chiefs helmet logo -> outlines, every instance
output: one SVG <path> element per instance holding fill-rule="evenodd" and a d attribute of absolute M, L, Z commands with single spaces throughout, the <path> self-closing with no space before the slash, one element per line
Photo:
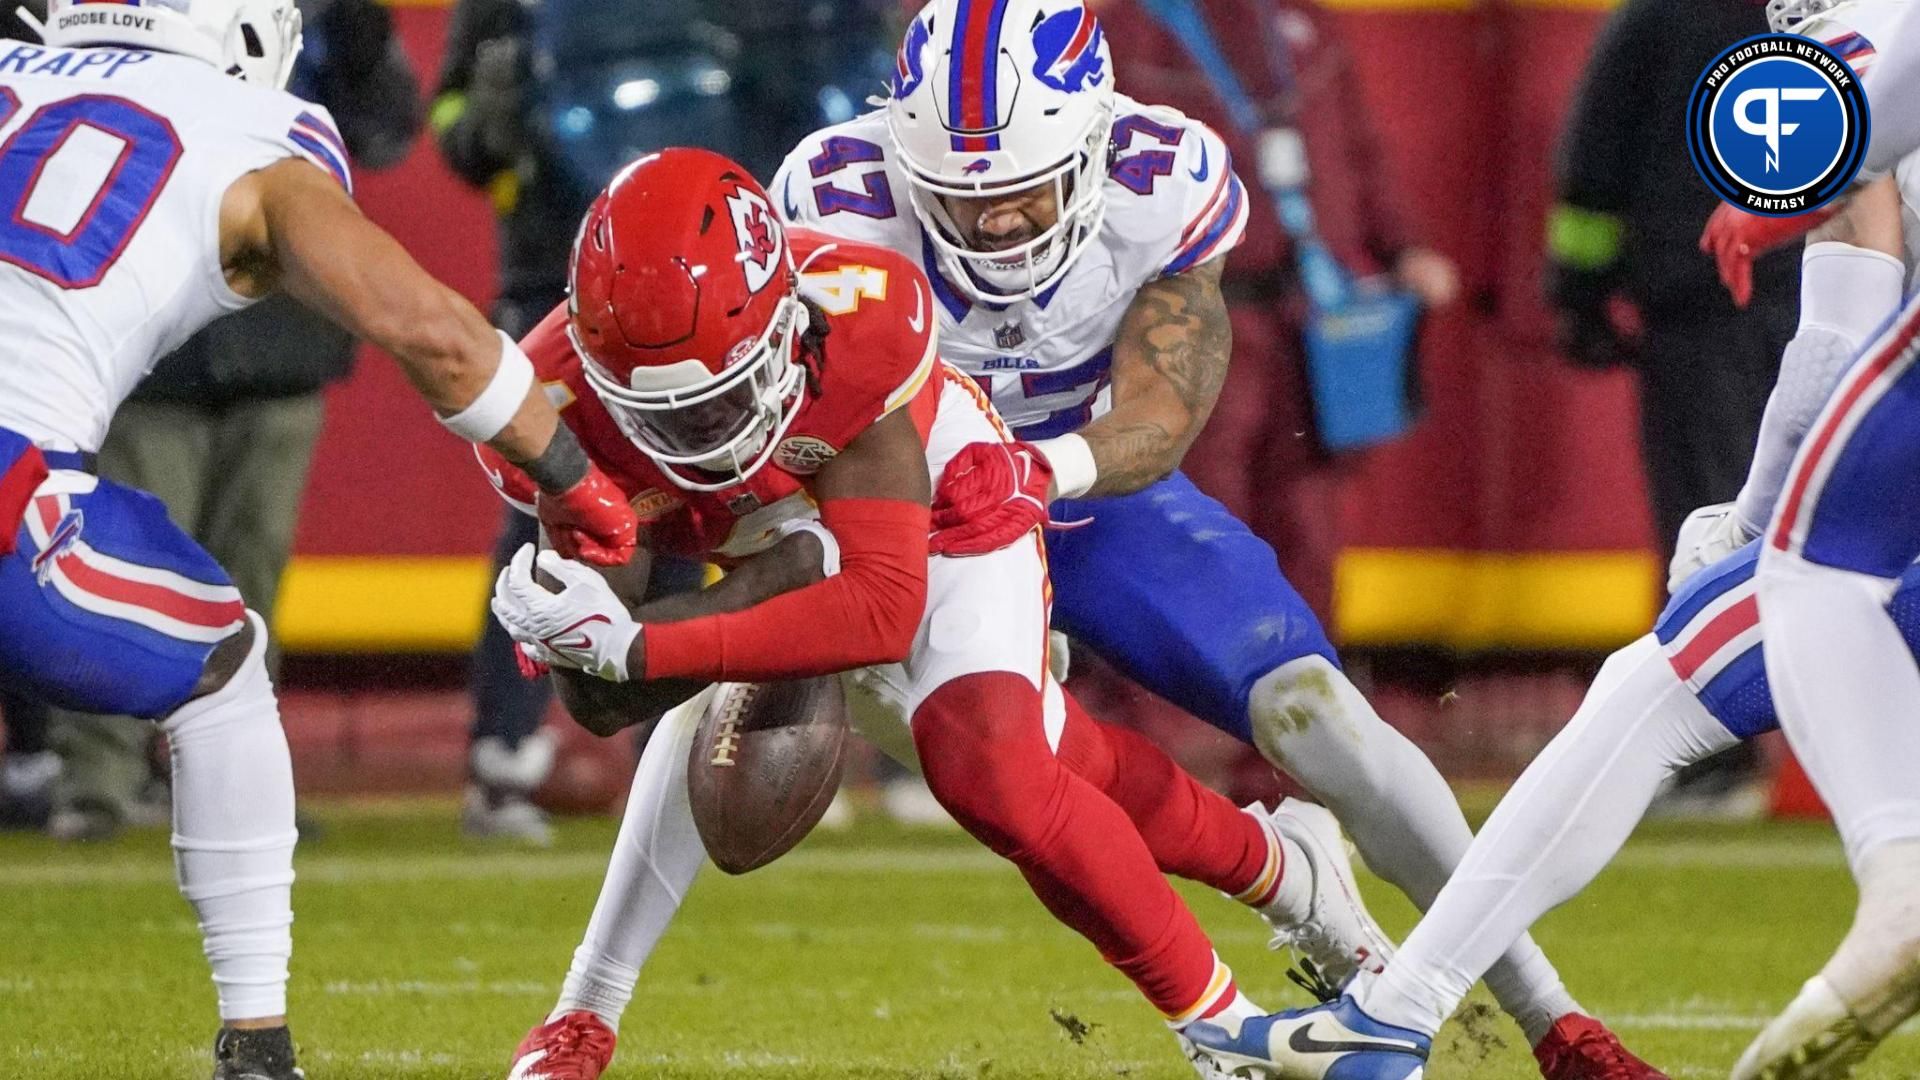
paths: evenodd
<path fill-rule="evenodd" d="M 739 246 L 740 260 L 750 292 L 757 293 L 773 279 L 783 257 L 783 235 L 768 204 L 756 194 L 741 187 L 726 196 L 726 201 Z"/>

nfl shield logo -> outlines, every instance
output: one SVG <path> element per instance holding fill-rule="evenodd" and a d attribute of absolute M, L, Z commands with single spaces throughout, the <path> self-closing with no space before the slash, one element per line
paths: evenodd
<path fill-rule="evenodd" d="M 995 343 L 997 348 L 1004 350 L 1010 350 L 1018 347 L 1024 343 L 1024 334 L 1020 326 L 1016 323 L 1010 323 L 997 327 L 994 331 Z"/>

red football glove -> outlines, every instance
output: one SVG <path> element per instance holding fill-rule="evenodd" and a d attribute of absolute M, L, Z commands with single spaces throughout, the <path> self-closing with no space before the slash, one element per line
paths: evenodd
<path fill-rule="evenodd" d="M 932 502 L 930 550 L 933 554 L 958 557 L 980 555 L 1004 548 L 1048 521 L 1048 504 L 1053 471 L 1043 454 L 1029 443 L 980 442 L 967 445 L 946 464 Z"/>
<path fill-rule="evenodd" d="M 590 467 L 586 476 L 575 486 L 557 496 L 543 491 L 538 496 L 537 506 L 540 522 L 555 551 L 564 557 L 603 566 L 621 566 L 627 563 L 636 549 L 639 527 L 638 518 L 620 489 L 596 467 Z"/>
<path fill-rule="evenodd" d="M 1810 231 L 1839 212 L 1844 201 L 1836 200 L 1819 209 L 1803 214 L 1783 217 L 1755 215 L 1723 202 L 1710 217 L 1699 241 L 1699 249 L 1715 258 L 1720 278 L 1738 308 L 1748 307 L 1752 291 L 1752 262 L 1762 255 Z"/>

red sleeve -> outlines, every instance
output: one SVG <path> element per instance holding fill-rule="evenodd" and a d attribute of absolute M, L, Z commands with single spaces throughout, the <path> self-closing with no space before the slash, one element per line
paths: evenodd
<path fill-rule="evenodd" d="M 911 650 L 926 605 L 929 508 L 903 500 L 847 499 L 828 501 L 821 506 L 822 520 L 841 546 L 841 571 L 834 576 L 737 612 L 645 626 L 645 677 L 751 681 L 814 676 L 904 660 Z M 813 632 L 813 627 L 832 627 L 832 633 Z"/>

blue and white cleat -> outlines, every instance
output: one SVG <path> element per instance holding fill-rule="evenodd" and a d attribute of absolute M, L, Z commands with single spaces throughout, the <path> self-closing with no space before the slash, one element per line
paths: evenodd
<path fill-rule="evenodd" d="M 1201 1021 L 1188 1025 L 1181 1034 L 1229 1076 L 1260 1080 L 1422 1080 L 1432 1038 L 1416 1031 L 1382 1023 L 1366 1015 L 1349 996 L 1328 1004 L 1245 1019 L 1233 1026 Z"/>

